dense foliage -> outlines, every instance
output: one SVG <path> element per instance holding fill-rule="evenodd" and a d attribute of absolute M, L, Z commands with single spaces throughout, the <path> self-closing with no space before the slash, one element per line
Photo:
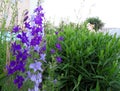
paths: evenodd
<path fill-rule="evenodd" d="M 120 38 L 116 38 L 116 36 L 111 36 L 107 34 L 91 32 L 87 31 L 89 30 L 81 29 L 74 29 L 70 26 L 65 26 L 63 31 L 59 33 L 59 36 L 64 36 L 64 40 L 62 43 L 61 41 L 62 51 L 56 53 L 56 55 L 60 55 L 62 58 L 62 62 L 58 64 L 54 72 L 56 73 L 55 77 L 60 77 L 61 79 L 59 80 L 61 85 L 59 86 L 59 90 L 57 91 L 119 91 L 120 89 L 120 78 L 119 65 L 120 55 L 119 57 L 120 51 Z M 47 61 L 51 62 L 52 60 L 52 55 L 54 55 L 50 53 L 51 48 L 54 48 L 56 41 L 55 41 L 57 37 L 53 34 L 54 35 L 47 36 Z"/>

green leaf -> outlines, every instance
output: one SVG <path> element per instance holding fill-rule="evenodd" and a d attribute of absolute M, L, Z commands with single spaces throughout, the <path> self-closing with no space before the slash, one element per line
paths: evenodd
<path fill-rule="evenodd" d="M 117 89 L 119 89 L 120 91 L 120 81 L 111 81 L 109 84 L 112 88 Z"/>
<path fill-rule="evenodd" d="M 77 91 L 74 89 L 78 88 L 79 85 L 81 81 L 82 77 L 83 76 L 79 75 L 78 79 L 77 83 L 78 82 L 75 86 L 72 91 Z"/>
<path fill-rule="evenodd" d="M 96 87 L 96 91 L 100 91 L 99 81 L 97 81 Z"/>

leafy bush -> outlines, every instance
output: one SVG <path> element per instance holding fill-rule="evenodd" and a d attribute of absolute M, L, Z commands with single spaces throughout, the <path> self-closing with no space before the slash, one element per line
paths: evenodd
<path fill-rule="evenodd" d="M 89 18 L 85 20 L 85 24 L 90 23 L 90 24 L 94 24 L 95 25 L 94 29 L 96 30 L 94 31 L 97 31 L 103 27 L 104 25 L 104 23 L 97 17 L 93 17 Z"/>
<path fill-rule="evenodd" d="M 59 36 L 64 36 L 64 42 L 61 42 L 62 46 L 62 50 L 61 52 L 57 52 L 56 54 L 61 56 L 63 61 L 61 62 L 63 63 L 58 63 L 54 72 L 55 72 L 56 75 L 53 77 L 59 77 L 60 84 L 59 89 L 58 91 L 119 91 L 120 89 L 120 73 L 119 69 L 120 51 L 120 38 L 116 38 L 116 35 L 112 36 L 111 36 L 108 34 L 99 33 L 89 32 L 90 31 L 84 29 L 82 30 L 74 29 L 70 26 L 65 26 L 63 32 L 59 33 Z M 45 59 L 49 62 L 47 63 L 52 62 L 52 55 L 50 52 L 51 48 L 55 48 L 54 45 L 55 44 L 57 39 L 56 35 L 52 35 L 47 36 L 47 59 Z"/>

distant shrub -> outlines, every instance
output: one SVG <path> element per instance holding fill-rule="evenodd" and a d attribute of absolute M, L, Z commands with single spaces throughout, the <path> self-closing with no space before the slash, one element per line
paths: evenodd
<path fill-rule="evenodd" d="M 115 34 L 113 37 L 107 34 L 90 32 L 89 31 L 84 29 L 82 30 L 74 29 L 70 26 L 65 26 L 63 32 L 59 33 L 59 36 L 64 36 L 64 40 L 65 41 L 61 42 L 62 47 L 62 51 L 61 52 L 57 52 L 56 55 L 60 55 L 62 58 L 62 63 L 57 64 L 57 66 L 55 69 L 55 74 L 57 74 L 53 77 L 60 77 L 59 81 L 60 81 L 59 91 L 119 91 L 120 89 L 120 70 L 119 66 L 120 58 L 120 38 L 116 38 Z M 49 62 L 47 63 L 52 62 L 52 57 L 50 52 L 51 48 L 54 48 L 54 44 L 56 43 L 56 35 L 52 34 L 54 35 L 48 36 L 47 37 L 47 59 L 45 59 Z"/>
<path fill-rule="evenodd" d="M 104 25 L 104 23 L 97 17 L 93 17 L 89 18 L 85 20 L 85 24 L 90 23 L 90 24 L 94 24 L 94 28 L 96 32 L 97 31 L 103 27 Z"/>

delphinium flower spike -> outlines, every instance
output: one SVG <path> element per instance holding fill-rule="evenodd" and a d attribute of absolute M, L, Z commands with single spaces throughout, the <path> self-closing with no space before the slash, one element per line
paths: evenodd
<path fill-rule="evenodd" d="M 25 17 L 23 21 L 24 21 L 25 31 L 19 31 L 23 29 L 20 26 L 16 25 L 13 28 L 12 34 L 13 33 L 17 33 L 16 39 L 18 40 L 14 42 L 13 42 L 11 47 L 11 51 L 14 57 L 14 60 L 11 60 L 10 64 L 8 66 L 7 64 L 8 75 L 13 75 L 11 74 L 17 73 L 15 80 L 14 78 L 14 83 L 16 84 L 18 88 L 21 88 L 24 82 L 24 81 L 28 80 L 32 80 L 30 81 L 34 82 L 34 87 L 33 89 L 29 89 L 29 91 L 39 91 L 40 84 L 42 83 L 42 73 L 43 71 L 42 66 L 42 62 L 46 62 L 45 58 L 46 54 L 44 53 L 46 49 L 46 43 L 43 37 L 44 37 L 44 29 L 43 25 L 44 13 L 41 11 L 43 10 L 42 6 L 40 6 L 34 10 L 34 14 L 35 13 L 31 19 L 27 19 L 29 18 L 27 15 L 28 13 L 25 14 Z M 26 70 L 26 65 L 30 59 L 32 60 L 30 64 L 29 65 L 29 70 Z M 24 74 L 29 73 L 27 74 L 27 78 L 26 80 L 25 76 L 19 75 L 19 74 L 21 71 L 23 75 Z M 34 55 L 37 55 L 38 58 L 34 58 Z"/>

